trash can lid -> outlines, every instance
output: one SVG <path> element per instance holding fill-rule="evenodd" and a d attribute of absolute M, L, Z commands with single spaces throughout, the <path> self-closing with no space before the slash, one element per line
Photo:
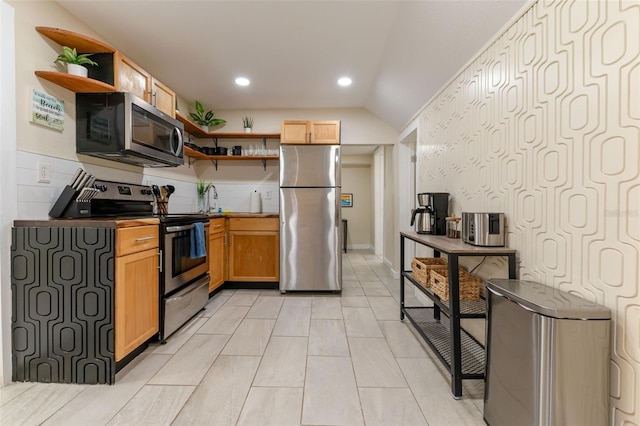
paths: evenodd
<path fill-rule="evenodd" d="M 611 319 L 610 309 L 580 297 L 534 281 L 507 279 L 491 279 L 486 282 L 487 289 L 496 294 L 507 298 L 529 310 L 551 318 L 584 320 L 599 319 Z"/>

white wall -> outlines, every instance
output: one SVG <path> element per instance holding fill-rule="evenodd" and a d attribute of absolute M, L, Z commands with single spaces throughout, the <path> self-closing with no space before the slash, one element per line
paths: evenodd
<path fill-rule="evenodd" d="M 637 1 L 539 1 L 460 73 L 419 113 L 418 154 L 418 191 L 447 191 L 455 198 L 454 211 L 501 211 L 507 216 L 507 245 L 518 250 L 519 278 L 538 281 L 607 306 L 613 313 L 611 360 L 611 425 L 640 424 L 640 218 L 640 7 Z M 480 268 L 480 276 L 492 276 L 498 264 Z"/>

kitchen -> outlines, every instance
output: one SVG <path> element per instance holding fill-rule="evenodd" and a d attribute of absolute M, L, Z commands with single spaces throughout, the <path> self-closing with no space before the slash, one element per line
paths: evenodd
<path fill-rule="evenodd" d="M 603 187 L 614 184 L 619 179 L 633 182 L 636 164 L 619 165 L 615 157 L 624 143 L 613 136 L 638 137 L 633 131 L 637 118 L 637 92 L 630 78 L 622 81 L 631 89 L 618 92 L 603 90 L 616 106 L 617 93 L 631 93 L 629 110 L 619 115 L 632 124 L 625 129 L 608 130 L 609 140 L 598 142 L 611 148 L 598 152 L 604 159 L 601 167 L 580 156 L 580 150 L 591 145 L 561 144 L 548 148 L 535 130 L 541 125 L 541 117 L 526 114 L 517 117 L 529 126 L 519 145 L 513 147 L 511 130 L 497 126 L 491 131 L 490 148 L 459 146 L 454 137 L 445 132 L 442 146 L 428 140 L 430 118 L 445 112 L 430 110 L 422 112 L 399 132 L 360 110 L 347 110 L 339 116 L 343 122 L 343 145 L 351 142 L 381 145 L 398 142 L 390 150 L 394 156 L 388 160 L 395 170 L 387 181 L 399 194 L 384 205 L 395 223 L 385 243 L 389 262 L 398 265 L 397 230 L 408 230 L 409 210 L 402 210 L 405 203 L 415 203 L 415 193 L 433 190 L 447 190 L 460 198 L 457 210 L 502 210 L 514 220 L 509 228 L 510 245 L 519 250 L 521 276 L 570 290 L 605 304 L 616 312 L 619 347 L 612 349 L 612 376 L 617 384 L 612 391 L 612 424 L 635 420 L 638 414 L 637 402 L 630 400 L 638 386 L 635 346 L 622 343 L 636 341 L 635 303 L 631 295 L 637 291 L 637 219 L 638 208 L 633 185 L 623 186 L 620 194 L 605 191 Z M 16 111 L 18 126 L 19 170 L 35 170 L 35 163 L 52 157 L 52 171 L 63 170 L 58 163 L 69 164 L 67 176 L 59 180 L 66 183 L 75 169 L 69 125 L 62 134 L 45 131 L 26 122 L 27 100 L 32 87 L 41 87 L 32 71 L 50 66 L 51 47 L 43 43 L 32 28 L 45 24 L 86 33 L 88 29 L 72 17 L 45 4 L 40 10 L 31 10 L 27 16 L 20 13 L 26 6 L 17 6 L 16 39 L 20 52 L 16 57 L 16 107 L 2 109 Z M 625 45 L 616 38 L 625 35 L 612 23 L 630 21 L 629 11 L 610 3 L 601 3 L 609 9 L 611 33 L 598 30 L 612 57 L 589 59 L 602 61 L 598 71 L 618 75 L 617 70 L 635 72 L 618 64 L 616 55 L 637 64 L 637 47 L 620 52 L 615 46 Z M 554 133 L 567 140 L 580 138 L 599 121 L 595 103 L 589 103 L 586 95 L 555 107 L 554 114 L 566 122 L 571 118 L 571 127 Z M 239 127 L 242 115 L 250 114 L 266 126 L 261 131 L 276 132 L 281 119 L 334 119 L 333 111 L 281 111 L 277 118 L 260 117 L 257 111 L 215 112 Z M 182 171 L 188 178 L 174 170 L 163 171 L 162 177 L 144 170 L 144 179 L 160 185 L 178 181 L 177 194 L 185 193 L 198 176 L 217 184 L 217 176 L 211 168 L 198 175 L 197 168 L 207 166 L 197 161 L 192 167 Z M 12 217 L 44 216 L 58 194 L 52 190 L 43 189 L 47 200 L 37 210 L 38 195 L 18 204 L 19 212 Z M 416 191 L 402 198 L 404 172 L 412 154 L 405 141 L 418 140 Z M 93 175 L 123 181 L 141 181 L 136 169 L 122 166 L 115 172 L 105 163 L 89 165 Z M 473 64 L 479 70 L 495 66 L 495 84 L 506 91 L 510 86 L 499 71 L 512 66 L 486 54 Z M 240 170 L 226 164 L 222 168 L 253 175 L 247 186 L 262 182 L 265 176 L 260 163 Z M 556 64 L 552 60 L 546 75 L 548 93 L 563 89 L 566 82 L 552 79 Z M 544 19 L 563 19 L 559 6 L 538 6 Z M 47 92 L 73 105 L 69 93 L 50 85 Z M 456 85 L 436 99 L 434 105 L 456 98 Z M 534 52 L 541 40 L 532 35 L 524 44 Z M 479 90 L 472 71 L 468 69 L 468 90 Z M 588 185 L 582 182 L 582 170 L 591 170 L 593 182 Z M 584 109 L 591 114 L 584 122 L 571 113 Z M 527 67 L 542 59 L 536 55 L 522 59 Z M 596 20 L 597 12 L 584 10 L 578 15 Z M 505 165 L 502 174 L 493 175 L 495 162 Z M 531 20 L 539 19 L 529 14 L 520 24 L 528 28 Z M 524 114 L 528 109 L 519 109 L 510 104 L 508 112 Z M 460 126 L 461 139 L 470 138 L 465 132 L 473 130 Z M 3 294 L 3 317 L 7 318 L 7 300 Z M 597 74 L 593 84 L 600 84 L 603 74 Z M 482 158 L 479 164 L 463 154 Z M 617 228 L 625 229 L 625 236 L 617 236 Z M 514 88 L 512 100 L 518 105 L 517 92 Z M 567 35 L 580 43 L 581 35 Z M 3 214 L 14 207 L 3 204 Z M 3 338 L 6 343 L 6 325 L 3 320 Z M 440 115 L 437 119 L 447 123 L 447 116 Z M 29 197 L 29 192 L 20 190 L 21 196 Z M 469 164 L 478 164 L 476 174 Z M 596 217 L 585 213 L 598 210 Z M 594 31 L 587 24 L 582 31 Z M 36 173 L 24 173 L 30 180 Z M 178 107 L 188 111 L 188 103 Z M 506 188 L 519 188 L 513 194 Z M 637 41 L 629 41 L 630 46 L 637 46 Z M 275 176 L 270 182 L 277 188 Z M 487 120 L 487 114 L 476 119 Z M 572 75 L 572 83 L 580 78 Z M 543 105 L 552 105 L 543 98 Z"/>

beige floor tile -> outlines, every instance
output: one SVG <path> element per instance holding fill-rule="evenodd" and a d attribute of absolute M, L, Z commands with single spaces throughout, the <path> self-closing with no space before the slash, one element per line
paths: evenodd
<path fill-rule="evenodd" d="M 430 425 L 484 425 L 482 413 L 469 397 L 463 394 L 463 399 L 455 400 L 452 395 L 449 380 L 440 373 L 430 358 L 398 358 L 397 362 L 402 370 L 423 414 Z"/>
<path fill-rule="evenodd" d="M 388 425 L 427 426 L 425 419 L 410 389 L 406 388 L 359 388 L 360 398 L 366 426 Z"/>
<path fill-rule="evenodd" d="M 221 355 L 253 355 L 262 356 L 271 335 L 276 320 L 268 319 L 245 319 L 240 325 L 223 350 Z"/>
<path fill-rule="evenodd" d="M 341 302 L 343 307 L 369 307 L 370 305 L 367 296 L 342 296 Z"/>
<path fill-rule="evenodd" d="M 131 400 L 107 425 L 170 425 L 182 407 L 194 390 L 196 386 L 157 386 L 147 385 L 131 399 Z"/>
<path fill-rule="evenodd" d="M 379 321 L 384 320 L 400 320 L 400 306 L 399 302 L 392 297 L 368 297 L 368 300 L 371 307 L 377 320 Z"/>
<path fill-rule="evenodd" d="M 416 336 L 409 328 L 413 326 L 404 322 L 396 321 L 380 321 L 379 324 L 388 343 L 395 357 L 410 358 L 423 358 L 427 357 L 427 352 Z"/>
<path fill-rule="evenodd" d="M 314 297 L 310 294 L 305 293 L 295 294 L 296 295 L 288 294 L 285 299 L 283 306 L 286 307 L 299 307 L 310 308 L 312 304 L 313 298 Z"/>
<path fill-rule="evenodd" d="M 347 336 L 352 337 L 384 337 L 381 330 L 371 308 L 359 308 L 343 307 L 343 314 Z"/>
<path fill-rule="evenodd" d="M 227 301 L 224 305 L 233 306 L 252 306 L 255 301 L 260 294 L 260 290 L 237 290 Z"/>
<path fill-rule="evenodd" d="M 110 386 L 104 385 L 89 386 L 75 398 L 57 412 L 43 424 L 47 425 L 76 425 L 80 426 L 89 425 L 103 425 L 113 418 L 145 385 L 148 381 L 172 356 L 164 355 L 151 354 L 139 356 L 135 359 L 116 375 L 116 383 Z"/>
<path fill-rule="evenodd" d="M 342 319 L 342 308 L 341 301 L 340 297 L 314 297 L 312 303 L 311 319 Z"/>
<path fill-rule="evenodd" d="M 398 365 L 385 339 L 383 338 L 359 338 L 349 337 L 348 340 L 354 369 L 358 387 L 406 387 L 408 386 Z"/>
<path fill-rule="evenodd" d="M 357 276 L 356 278 L 354 274 L 353 279 L 348 279 L 350 280 L 343 279 L 342 284 L 343 289 L 346 288 L 362 288 L 358 280 L 357 282 Z"/>
<path fill-rule="evenodd" d="M 19 397 L 13 398 L 2 406 L 0 410 L 0 418 L 2 425 L 39 425 L 65 405 L 76 397 L 86 389 L 89 385 L 67 384 L 52 384 L 38 383 L 21 393 Z"/>
<path fill-rule="evenodd" d="M 302 418 L 302 425 L 358 425 L 363 424 L 363 420 L 357 388 L 352 366 L 351 359 L 347 357 L 323 357 L 309 356 L 307 362 L 307 376 L 305 382 Z"/>
<path fill-rule="evenodd" d="M 302 402 L 302 388 L 268 388 L 252 387 L 246 401 L 237 424 L 239 425 L 254 426 L 258 425 L 263 426 L 274 426 L 299 425 Z"/>
<path fill-rule="evenodd" d="M 311 307 L 287 306 L 286 300 L 285 303 L 281 310 L 273 331 L 273 336 L 309 336 L 309 325 L 311 314 Z M 309 303 L 311 303 L 311 298 L 309 298 Z"/>
<path fill-rule="evenodd" d="M 344 324 L 343 320 L 321 320 L 311 319 L 308 351 L 309 355 L 326 356 L 337 356 L 346 357 L 350 355 Z"/>
<path fill-rule="evenodd" d="M 18 398 L 21 394 L 25 392 L 30 388 L 36 385 L 35 383 L 25 382 L 12 382 L 0 387 L 0 406 L 2 406 L 10 401 L 15 398 Z"/>
<path fill-rule="evenodd" d="M 234 425 L 238 419 L 253 380 L 260 361 L 260 357 L 236 356 L 219 356 L 185 405 L 174 422 L 174 426 L 211 425 Z"/>
<path fill-rule="evenodd" d="M 207 334 L 233 334 L 238 326 L 244 318 L 250 308 L 241 306 L 229 306 L 225 305 L 218 310 L 198 331 L 198 333 Z"/>
<path fill-rule="evenodd" d="M 220 352 L 229 339 L 229 335 L 220 335 L 194 334 L 183 346 L 153 377 L 148 383 L 162 385 L 197 385 L 205 374 Z"/>
<path fill-rule="evenodd" d="M 344 297 L 361 296 L 365 296 L 363 289 L 360 287 L 347 287 L 342 289 L 342 296 Z"/>
<path fill-rule="evenodd" d="M 391 297 L 391 294 L 383 284 L 380 284 L 380 286 L 371 287 L 367 287 L 363 286 L 363 290 L 366 296 L 371 297 Z"/>
<path fill-rule="evenodd" d="M 277 318 L 284 301 L 284 298 L 278 297 L 260 295 L 257 299 L 247 314 L 246 318 L 275 319 Z"/>
<path fill-rule="evenodd" d="M 231 296 L 232 295 L 219 293 L 209 299 L 209 301 L 203 310 L 197 316 L 204 317 L 210 317 L 221 307 L 222 307 Z"/>
<path fill-rule="evenodd" d="M 208 318 L 202 317 L 194 317 L 192 319 L 179 329 L 167 339 L 165 344 L 158 343 L 154 343 L 150 345 L 153 354 L 166 354 L 173 355 L 207 322 Z"/>
<path fill-rule="evenodd" d="M 304 383 L 308 341 L 308 337 L 280 337 L 272 336 L 266 348 L 252 386 L 269 387 L 303 387 Z"/>

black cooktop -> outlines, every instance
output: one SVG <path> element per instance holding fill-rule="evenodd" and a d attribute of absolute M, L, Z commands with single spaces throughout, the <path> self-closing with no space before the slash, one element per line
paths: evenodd
<path fill-rule="evenodd" d="M 177 214 L 157 215 L 157 216 L 162 224 L 187 224 L 202 221 L 208 221 L 209 218 L 208 215 L 200 213 L 175 213 Z"/>

